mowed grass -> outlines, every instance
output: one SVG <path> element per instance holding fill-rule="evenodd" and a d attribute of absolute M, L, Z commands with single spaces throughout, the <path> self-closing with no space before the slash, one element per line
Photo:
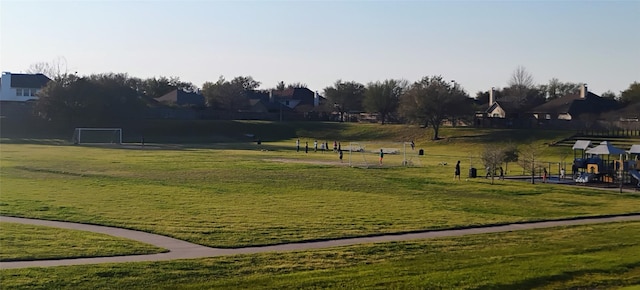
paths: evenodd
<path fill-rule="evenodd" d="M 640 222 L 616 223 L 500 233 L 404 242 L 372 244 L 299 252 L 257 254 L 162 262 L 110 264 L 0 270 L 3 288 L 12 289 L 316 289 L 320 288 L 343 289 L 617 289 L 624 286 L 634 290 L 634 285 L 640 285 Z"/>
<path fill-rule="evenodd" d="M 164 252 L 167 250 L 150 245 L 126 239 L 114 237 L 108 235 L 83 231 L 63 229 L 41 226 L 2 222 L 0 226 L 0 261 L 4 262 L 9 261 L 41 260 L 52 259 L 94 257 L 149 254 Z"/>
<path fill-rule="evenodd" d="M 500 181 L 493 185 L 484 179 L 453 181 L 453 163 L 475 147 L 481 147 L 482 143 L 456 141 L 457 146 L 433 145 L 421 160 L 422 167 L 349 168 L 337 162 L 337 155 L 328 153 L 295 153 L 294 139 L 258 145 L 252 144 L 212 144 L 204 148 L 182 146 L 167 150 L 132 150 L 94 147 L 15 144 L 1 144 L 1 177 L 0 214 L 47 219 L 72 221 L 124 227 L 162 234 L 209 246 L 222 247 L 239 247 L 379 234 L 551 219 L 639 212 L 640 198 L 637 194 L 544 184 L 531 185 L 525 182 Z M 400 156 L 387 156 L 384 162 L 402 162 Z M 311 163 L 292 163 L 277 161 L 294 159 Z M 438 161 L 449 161 L 449 166 L 437 166 Z M 336 164 L 310 164 L 318 161 L 330 161 Z M 376 155 L 368 156 L 377 164 Z"/>

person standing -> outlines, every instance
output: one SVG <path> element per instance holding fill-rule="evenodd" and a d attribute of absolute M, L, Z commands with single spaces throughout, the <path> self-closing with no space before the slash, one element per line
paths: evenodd
<path fill-rule="evenodd" d="M 308 153 L 308 148 L 309 150 L 308 146 L 308 142 L 309 141 L 305 142 L 305 153 Z"/>
<path fill-rule="evenodd" d="M 300 150 L 300 141 L 298 138 L 296 141 L 296 151 L 299 152 Z"/>
<path fill-rule="evenodd" d="M 382 148 L 380 149 L 379 158 L 379 165 L 382 165 L 383 163 L 384 153 Z"/>
<path fill-rule="evenodd" d="M 342 164 L 343 157 L 343 153 L 342 150 L 339 150 L 339 159 Z"/>
<path fill-rule="evenodd" d="M 542 179 L 543 177 L 543 183 L 546 183 L 547 177 L 547 169 L 545 168 L 543 168 L 543 174 Z"/>
<path fill-rule="evenodd" d="M 318 148 L 318 144 L 317 140 L 314 140 L 314 152 L 317 152 Z"/>
<path fill-rule="evenodd" d="M 410 144 L 412 151 L 415 149 L 415 144 L 413 140 L 412 140 Z"/>
<path fill-rule="evenodd" d="M 460 161 L 458 160 L 455 167 L 454 180 L 456 180 L 456 177 L 459 181 L 460 179 L 461 170 L 460 165 Z"/>
<path fill-rule="evenodd" d="M 499 179 L 504 180 L 504 171 L 502 167 L 500 165 L 499 172 Z"/>
<path fill-rule="evenodd" d="M 566 173 L 564 168 L 561 168 L 560 173 L 560 178 L 563 179 L 565 178 L 565 175 Z"/>
<path fill-rule="evenodd" d="M 333 147 L 333 151 L 336 152 L 337 152 L 337 148 L 338 150 L 337 145 L 337 141 L 334 141 Z"/>

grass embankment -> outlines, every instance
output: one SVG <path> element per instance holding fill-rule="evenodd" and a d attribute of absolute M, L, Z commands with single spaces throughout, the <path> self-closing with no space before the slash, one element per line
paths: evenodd
<path fill-rule="evenodd" d="M 298 159 L 312 162 L 338 159 L 333 153 L 295 153 L 292 140 L 264 144 L 259 147 L 254 144 L 221 144 L 202 149 L 186 147 L 174 150 L 130 150 L 83 147 L 3 144 L 1 160 L 2 194 L 0 198 L 0 214 L 91 223 L 131 228 L 167 235 L 205 245 L 221 247 L 237 247 L 388 233 L 586 216 L 637 212 L 640 207 L 640 197 L 636 195 L 546 184 L 531 185 L 523 182 L 500 181 L 492 187 L 486 179 L 452 181 L 453 162 L 484 144 L 477 140 L 490 136 L 470 137 L 468 129 L 452 130 L 449 143 L 418 141 L 418 145 L 428 147 L 428 155 L 421 157 L 423 167 L 405 168 L 358 169 L 339 166 L 275 162 L 271 159 Z M 354 140 L 371 133 L 377 127 L 349 127 Z M 437 166 L 438 161 L 449 161 L 449 166 Z M 400 156 L 389 156 L 388 162 Z"/>
<path fill-rule="evenodd" d="M 118 238 L 107 235 L 89 232 L 13 223 L 1 222 L 0 227 L 0 261 L 17 261 L 74 258 L 110 256 L 133 255 L 160 253 L 166 250 L 127 239 Z"/>
<path fill-rule="evenodd" d="M 114 264 L 4 270 L 0 272 L 3 288 L 20 289 L 273 289 L 316 289 L 320 288 L 375 289 L 407 288 L 412 289 L 612 289 L 640 284 L 640 222 L 629 222 L 468 236 L 418 241 L 374 244 L 300 252 L 247 255 L 165 262 Z"/>

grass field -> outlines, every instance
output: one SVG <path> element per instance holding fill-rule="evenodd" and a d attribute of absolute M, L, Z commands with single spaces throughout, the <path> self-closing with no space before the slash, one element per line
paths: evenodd
<path fill-rule="evenodd" d="M 635 212 L 640 208 L 640 199 L 638 195 L 541 184 L 532 185 L 525 182 L 501 181 L 494 186 L 484 179 L 456 182 L 452 180 L 453 166 L 438 166 L 438 161 L 448 161 L 452 164 L 470 148 L 483 146 L 477 141 L 463 141 L 470 133 L 464 128 L 454 143 L 463 150 L 451 150 L 451 144 L 429 144 L 418 141 L 418 145 L 430 145 L 421 167 L 411 168 L 400 167 L 363 169 L 320 164 L 276 162 L 271 160 L 337 161 L 335 154 L 299 153 L 294 152 L 294 140 L 266 143 L 259 147 L 254 144 L 209 144 L 208 148 L 185 146 L 164 149 L 132 150 L 79 146 L 3 144 L 1 160 L 2 194 L 0 201 L 0 214 L 118 226 L 162 234 L 209 246 L 232 247 L 345 237 L 525 221 Z M 368 126 L 361 127 L 347 128 L 353 138 L 379 134 Z M 384 162 L 400 162 L 400 156 L 389 156 Z"/>
<path fill-rule="evenodd" d="M 21 140 L 4 140 L 0 146 L 0 214 L 116 226 L 162 234 L 209 246 L 226 247 L 275 244 L 367 235 L 588 216 L 635 213 L 640 209 L 640 195 L 570 186 L 498 180 L 493 186 L 484 178 L 453 181 L 453 164 L 460 159 L 465 173 L 470 164 L 479 168 L 478 154 L 487 146 L 499 146 L 508 142 L 538 145 L 541 159 L 557 162 L 571 150 L 543 145 L 565 137 L 567 132 L 500 130 L 477 130 L 465 128 L 447 128 L 442 131 L 443 140 L 432 141 L 426 129 L 407 126 L 394 126 L 310 123 L 295 128 L 290 124 L 241 122 L 226 124 L 243 133 L 264 132 L 262 145 L 239 140 L 228 128 L 216 134 L 215 140 L 234 140 L 230 143 L 188 144 L 151 144 L 143 150 L 138 146 L 116 147 L 72 146 L 58 140 L 25 143 Z M 4 287 L 15 288 L 232 288 L 405 288 L 480 288 L 513 289 L 537 287 L 568 288 L 578 285 L 608 287 L 638 284 L 638 223 L 618 224 L 467 237 L 463 238 L 352 247 L 300 253 L 270 254 L 183 261 L 0 271 Z M 351 168 L 339 163 L 336 155 L 329 153 L 295 153 L 295 135 L 312 144 L 314 139 L 347 142 L 388 143 L 414 140 L 427 154 L 419 157 L 419 167 L 401 167 L 402 155 L 387 155 L 383 167 Z M 24 239 L 19 247 L 45 247 L 46 243 Z M 376 154 L 370 154 L 371 163 L 377 163 Z M 519 170 L 515 164 L 509 164 L 512 173 Z M 21 258 L 38 258 L 31 252 Z M 9 254 L 0 247 L 0 256 Z M 15 229 L 13 234 L 30 230 Z"/>
<path fill-rule="evenodd" d="M 129 240 L 96 233 L 55 228 L 40 226 L 11 223 L 0 223 L 0 261 L 33 260 L 111 256 L 160 253 L 165 250 L 153 246 Z"/>
<path fill-rule="evenodd" d="M 617 289 L 624 286 L 640 285 L 640 222 L 604 224 L 493 234 L 486 234 L 452 238 L 405 242 L 374 244 L 300 252 L 247 255 L 165 262 L 114 264 L 4 270 L 0 272 L 3 288 L 12 289 L 311 289 L 325 288 L 356 289 Z"/>

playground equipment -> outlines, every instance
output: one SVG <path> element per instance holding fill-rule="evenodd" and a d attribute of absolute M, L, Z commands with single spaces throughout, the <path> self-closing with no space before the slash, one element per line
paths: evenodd
<path fill-rule="evenodd" d="M 638 171 L 640 163 L 636 161 L 640 155 L 640 145 L 633 145 L 630 150 L 625 150 L 617 148 L 605 140 L 595 147 L 589 148 L 593 142 L 586 140 L 578 140 L 572 148 L 574 151 L 574 160 L 572 168 L 573 169 L 574 179 L 577 183 L 586 183 L 596 181 L 613 183 L 618 181 L 622 184 L 632 176 L 638 180 L 638 184 L 640 187 L 640 172 Z"/>

